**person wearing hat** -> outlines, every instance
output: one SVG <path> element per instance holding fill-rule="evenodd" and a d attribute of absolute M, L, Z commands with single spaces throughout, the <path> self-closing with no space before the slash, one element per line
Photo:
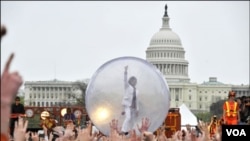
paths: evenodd
<path fill-rule="evenodd" d="M 229 91 L 228 96 L 228 100 L 224 103 L 223 108 L 223 114 L 224 124 L 227 125 L 237 125 L 240 120 L 240 116 L 239 107 L 238 103 L 234 100 L 236 95 L 235 91 Z"/>
<path fill-rule="evenodd" d="M 13 118 L 11 118 L 10 123 L 10 134 L 13 138 L 14 126 L 16 121 L 18 121 L 19 115 L 21 115 L 25 114 L 25 112 L 23 104 L 20 103 L 20 97 L 17 96 L 15 99 L 15 104 L 14 102 L 11 106 L 11 113 L 12 115 L 16 115 L 18 116 L 13 116 Z"/>

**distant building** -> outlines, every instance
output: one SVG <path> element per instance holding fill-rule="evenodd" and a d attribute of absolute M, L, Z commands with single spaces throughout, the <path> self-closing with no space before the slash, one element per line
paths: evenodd
<path fill-rule="evenodd" d="M 25 90 L 24 105 L 27 106 L 39 106 L 37 107 L 44 106 L 54 106 L 67 105 L 76 104 L 76 99 L 81 97 L 81 92 L 79 88 L 75 83 L 76 82 L 61 81 L 54 79 L 56 80 L 46 81 L 26 81 L 24 85 L 25 87 L 24 92 Z"/>
<path fill-rule="evenodd" d="M 146 60 L 151 63 L 155 66 L 161 71 L 168 83 L 170 90 L 171 99 L 170 106 L 173 107 L 179 107 L 183 102 L 194 112 L 209 111 L 210 105 L 213 103 L 223 99 L 227 99 L 229 89 L 230 90 L 235 90 L 238 96 L 246 95 L 250 95 L 249 89 L 249 85 L 237 85 L 225 84 L 218 82 L 216 77 L 210 77 L 208 82 L 200 84 L 190 82 L 190 79 L 188 75 L 188 66 L 189 62 L 185 58 L 185 51 L 183 47 L 180 39 L 178 35 L 170 29 L 169 21 L 170 19 L 167 12 L 167 6 L 166 4 L 164 15 L 162 19 L 162 26 L 159 31 L 155 33 L 151 39 L 149 46 L 146 51 Z"/>
<path fill-rule="evenodd" d="M 217 77 L 210 77 L 209 80 L 201 84 L 191 82 L 188 73 L 188 66 L 189 62 L 185 58 L 185 51 L 183 47 L 180 39 L 178 35 L 174 32 L 172 30 L 169 25 L 169 21 L 170 19 L 167 12 L 167 6 L 165 6 L 165 11 L 164 15 L 162 19 L 162 26 L 158 32 L 154 34 L 146 51 L 146 60 L 156 66 L 164 76 L 169 86 L 171 98 L 170 107 L 179 107 L 183 102 L 187 107 L 194 112 L 206 112 L 210 110 L 210 105 L 220 100 L 226 100 L 228 96 L 228 92 L 231 90 L 235 90 L 238 96 L 250 96 L 249 84 L 247 85 L 239 85 L 225 84 L 221 82 L 217 81 Z M 72 95 L 80 96 L 79 91 L 73 82 L 69 82 L 54 80 L 52 81 L 29 81 L 25 82 L 25 105 L 34 106 L 49 106 L 65 104 L 71 104 L 76 102 Z M 88 83 L 88 79 L 84 82 Z"/>

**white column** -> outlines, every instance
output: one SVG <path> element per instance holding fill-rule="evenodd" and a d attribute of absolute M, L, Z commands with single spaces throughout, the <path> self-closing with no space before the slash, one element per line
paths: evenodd
<path fill-rule="evenodd" d="M 164 64 L 163 69 L 164 69 L 163 74 L 166 74 L 166 64 Z"/>
<path fill-rule="evenodd" d="M 176 67 L 176 73 L 179 74 L 179 64 L 177 64 Z"/>
<path fill-rule="evenodd" d="M 172 64 L 170 64 L 170 74 L 172 74 Z"/>
<path fill-rule="evenodd" d="M 168 63 L 167 68 L 167 74 L 169 74 L 170 70 L 170 65 Z"/>
<path fill-rule="evenodd" d="M 184 75 L 184 65 L 182 65 L 182 75 Z"/>
<path fill-rule="evenodd" d="M 182 65 L 181 63 L 180 68 L 180 74 L 182 75 L 183 70 Z"/>
<path fill-rule="evenodd" d="M 173 74 L 175 74 L 175 64 L 173 64 Z"/>

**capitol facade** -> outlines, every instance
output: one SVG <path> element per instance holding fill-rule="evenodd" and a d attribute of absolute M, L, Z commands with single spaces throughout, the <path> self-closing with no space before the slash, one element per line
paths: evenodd
<path fill-rule="evenodd" d="M 210 77 L 208 81 L 201 84 L 194 83 L 190 82 L 190 79 L 188 73 L 188 66 L 189 62 L 185 58 L 185 51 L 183 47 L 179 36 L 174 32 L 172 30 L 169 23 L 170 19 L 167 12 L 167 6 L 166 4 L 164 15 L 162 19 L 162 26 L 158 32 L 154 34 L 146 51 L 146 60 L 151 63 L 159 69 L 166 79 L 170 89 L 171 99 L 171 107 L 179 107 L 183 103 L 193 111 L 201 112 L 210 110 L 210 105 L 220 100 L 226 100 L 228 96 L 228 92 L 231 90 L 235 90 L 237 94 L 237 97 L 244 96 L 250 96 L 249 85 L 238 85 L 224 84 L 218 81 L 216 77 Z"/>
<path fill-rule="evenodd" d="M 162 19 L 162 26 L 159 31 L 154 34 L 151 39 L 149 45 L 146 50 L 146 60 L 156 66 L 159 70 L 164 76 L 169 86 L 171 98 L 170 107 L 178 107 L 184 103 L 188 108 L 194 112 L 206 112 L 210 110 L 210 105 L 220 100 L 226 100 L 228 96 L 228 91 L 233 90 L 237 92 L 237 97 L 246 96 L 250 96 L 249 85 L 239 85 L 225 84 L 221 82 L 217 81 L 217 77 L 210 77 L 205 83 L 199 84 L 191 82 L 188 73 L 188 67 L 189 63 L 188 60 L 185 60 L 185 51 L 182 45 L 180 37 L 174 32 L 172 30 L 169 23 L 170 19 L 167 12 L 167 6 L 166 4 L 164 15 Z M 74 97 L 72 97 L 72 93 L 76 94 L 78 99 L 80 96 L 80 91 L 74 84 L 74 82 L 67 82 L 55 80 L 50 81 L 29 81 L 25 82 L 24 97 L 24 106 L 52 106 L 64 104 L 70 104 L 76 102 Z"/>

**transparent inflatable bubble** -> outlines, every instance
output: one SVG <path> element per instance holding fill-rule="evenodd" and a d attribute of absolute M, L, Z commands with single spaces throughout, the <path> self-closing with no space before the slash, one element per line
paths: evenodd
<path fill-rule="evenodd" d="M 108 135 L 110 131 L 110 127 L 109 123 L 114 119 L 118 119 L 118 128 L 125 132 L 128 130 L 135 129 L 137 134 L 139 134 L 137 123 L 140 127 L 142 118 L 147 118 L 150 120 L 151 124 L 148 131 L 153 132 L 161 126 L 165 119 L 167 115 L 169 109 L 170 103 L 170 98 L 169 89 L 167 84 L 163 76 L 156 67 L 149 63 L 145 60 L 139 58 L 133 57 L 120 57 L 109 61 L 102 65 L 95 73 L 92 77 L 89 83 L 86 91 L 85 100 L 87 112 L 92 122 L 103 134 Z"/>

